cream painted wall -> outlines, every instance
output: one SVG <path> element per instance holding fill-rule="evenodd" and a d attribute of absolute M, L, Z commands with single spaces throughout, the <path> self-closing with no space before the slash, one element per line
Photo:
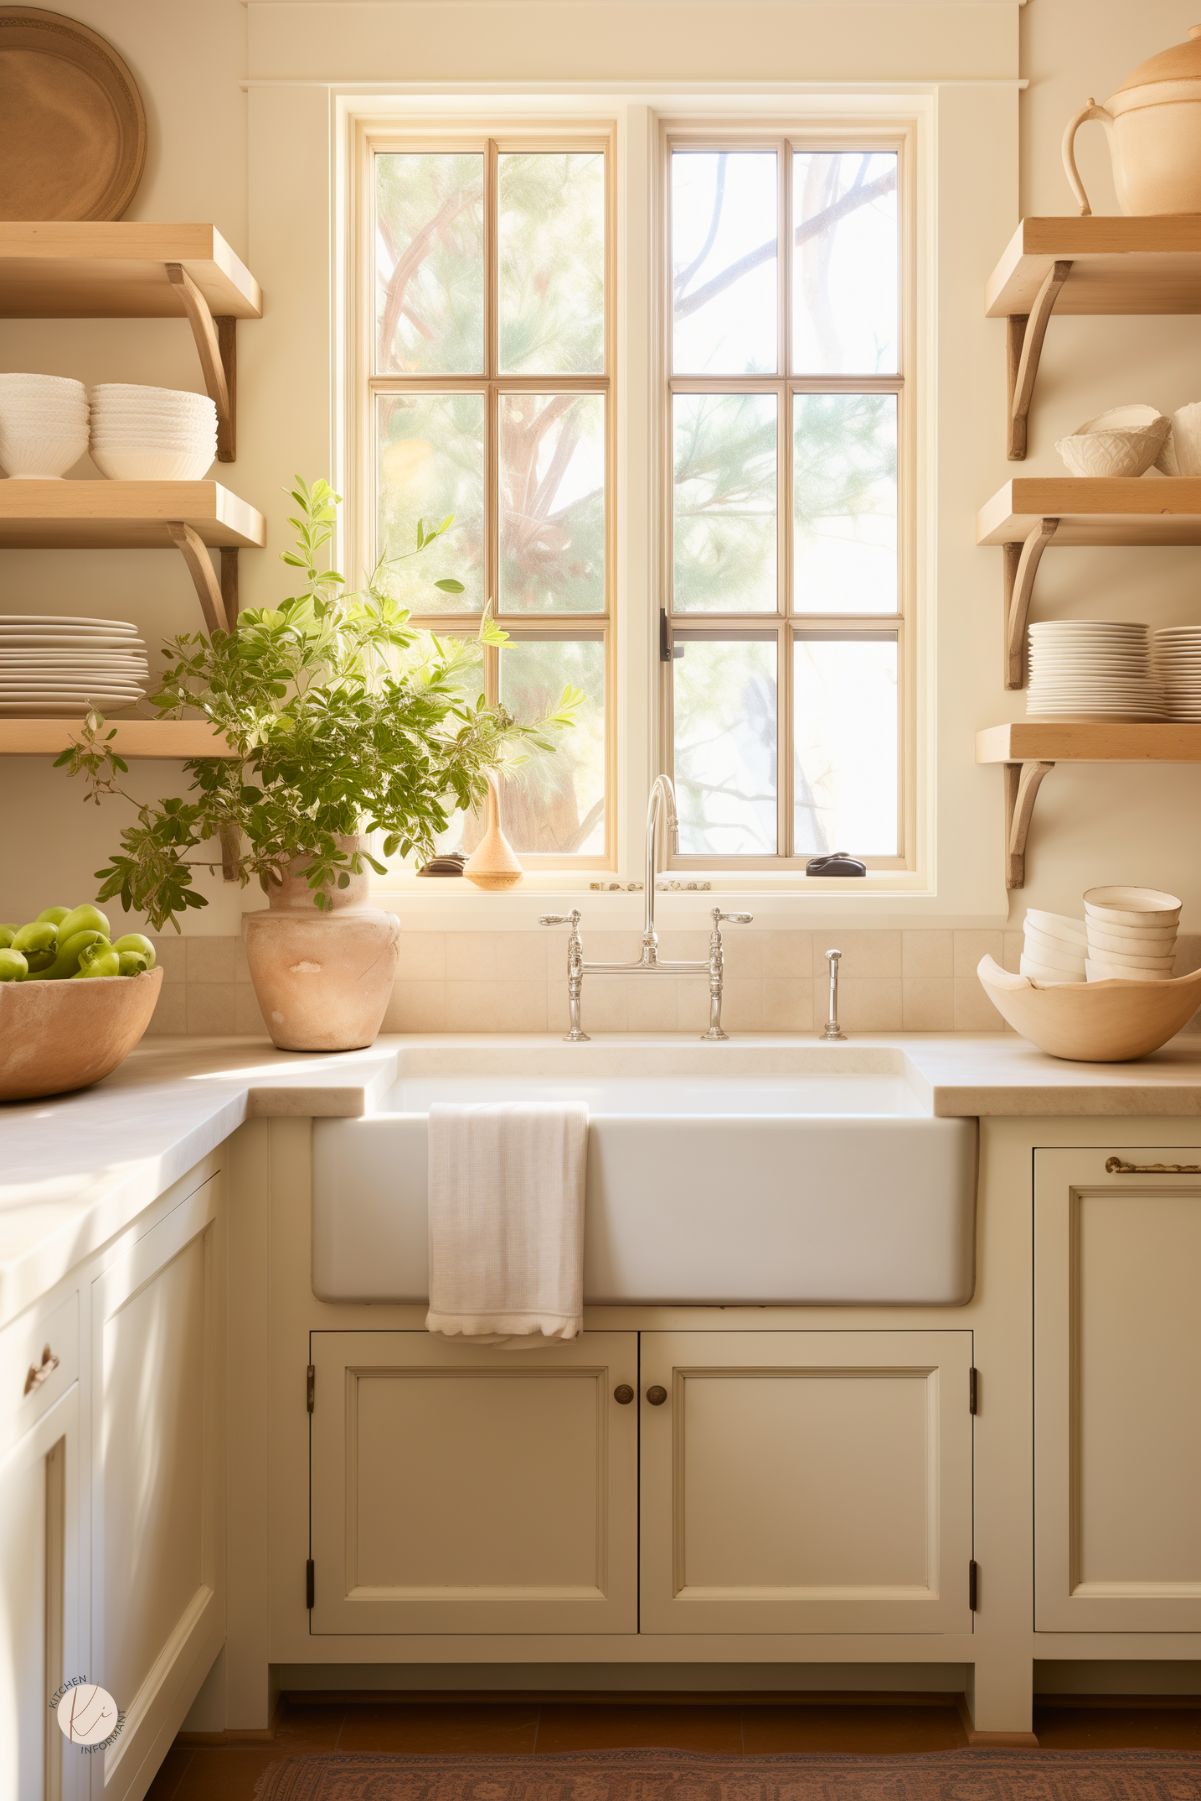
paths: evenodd
<path fill-rule="evenodd" d="M 73 12 L 112 38 L 138 74 L 150 113 L 152 153 L 134 216 L 215 219 L 265 284 L 265 321 L 240 328 L 240 455 L 226 479 L 270 515 L 273 549 L 243 558 L 243 592 L 252 603 L 278 592 L 279 486 L 296 466 L 311 472 L 330 466 L 332 435 L 327 356 L 331 310 L 326 209 L 332 136 L 329 82 L 604 81 L 806 80 L 989 81 L 1022 72 L 1032 84 L 1018 104 L 1009 85 L 942 86 L 938 96 L 940 255 L 935 297 L 942 408 L 928 494 L 937 493 L 938 621 L 930 646 L 937 673 L 938 899 L 877 907 L 856 925 L 1002 922 L 1000 772 L 972 764 L 975 727 L 1022 713 L 1000 685 L 1000 555 L 973 547 L 975 506 L 1011 472 L 1003 453 L 1004 328 L 980 318 L 983 282 L 1019 212 L 1016 124 L 1020 116 L 1020 202 L 1028 212 L 1070 210 L 1057 147 L 1063 122 L 1091 94 L 1106 95 L 1141 58 L 1183 37 L 1193 17 L 1187 0 L 1032 0 L 1020 11 L 1006 0 L 878 0 L 866 6 L 770 0 L 685 5 L 683 0 L 314 0 L 202 0 L 72 0 Z M 1084 885 L 1105 880 L 1146 880 L 1184 893 L 1188 924 L 1201 914 L 1201 864 L 1196 841 L 1201 771 L 1056 771 L 1042 789 L 1030 857 L 1031 885 L 1013 903 L 1073 908 Z M 1188 369 L 1196 367 L 1196 326 L 1184 321 L 1053 322 L 1049 335 L 1028 469 L 1055 469 L 1054 438 L 1105 405 L 1143 397 L 1167 408 L 1189 398 Z M 0 769 L 5 827 L 0 916 L 81 894 L 115 838 L 121 810 L 85 813 L 61 773 L 16 760 Z M 0 569 L 0 606 L 123 613 L 154 637 L 195 624 L 186 579 L 171 555 L 9 555 Z M 195 387 L 198 375 L 182 325 L 5 323 L 3 365 Z M 1039 580 L 1043 603 L 1079 613 L 1173 621 L 1197 615 L 1196 559 L 1185 552 L 1050 552 Z M 199 934 L 229 934 L 247 897 L 216 885 L 211 908 L 188 923 Z M 1114 208 L 1098 131 L 1081 156 L 1099 210 Z M 799 925 L 851 921 L 850 911 L 808 898 L 789 909 Z M 137 769 L 133 781 L 149 794 L 171 771 L 158 765 Z"/>

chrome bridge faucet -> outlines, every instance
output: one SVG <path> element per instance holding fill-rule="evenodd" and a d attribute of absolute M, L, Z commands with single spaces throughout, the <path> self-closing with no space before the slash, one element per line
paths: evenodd
<path fill-rule="evenodd" d="M 719 907 L 712 910 L 708 957 L 703 960 L 665 960 L 659 956 L 659 941 L 655 920 L 655 878 L 658 859 L 657 849 L 660 824 L 665 821 L 674 851 L 678 849 L 679 826 L 674 788 L 669 777 L 662 773 L 655 779 L 649 795 L 646 825 L 646 878 L 644 888 L 644 922 L 639 959 L 630 963 L 588 962 L 584 959 L 578 908 L 568 914 L 543 916 L 540 923 L 545 926 L 568 925 L 567 962 L 569 1009 L 568 1042 L 588 1042 L 581 1021 L 583 979 L 587 975 L 704 975 L 709 982 L 709 1025 L 702 1038 L 709 1041 L 725 1040 L 728 1036 L 721 1023 L 724 977 L 724 951 L 721 928 L 723 924 L 749 924 L 753 916 L 747 913 L 723 913 Z"/>

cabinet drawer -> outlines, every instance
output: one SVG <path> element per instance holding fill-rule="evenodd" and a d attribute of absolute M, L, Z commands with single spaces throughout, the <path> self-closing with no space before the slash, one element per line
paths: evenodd
<path fill-rule="evenodd" d="M 73 1289 L 51 1305 L 32 1309 L 0 1335 L 0 1452 L 8 1449 L 54 1405 L 77 1378 L 79 1363 L 78 1332 L 79 1293 Z"/>

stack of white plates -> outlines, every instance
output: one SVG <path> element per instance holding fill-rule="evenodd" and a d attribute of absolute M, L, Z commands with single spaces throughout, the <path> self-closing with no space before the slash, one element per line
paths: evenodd
<path fill-rule="evenodd" d="M 1086 929 L 1083 921 L 1045 911 L 1029 909 L 1025 916 L 1023 946 L 1019 965 L 1021 974 L 1046 986 L 1085 981 Z"/>
<path fill-rule="evenodd" d="M 217 454 L 217 414 L 212 399 L 189 391 L 178 391 L 128 384 L 100 384 L 91 390 L 92 419 L 91 440 L 93 461 L 106 477 L 124 480 L 196 480 L 204 476 Z"/>
<path fill-rule="evenodd" d="M 1167 717 L 1172 720 L 1201 722 L 1201 626 L 1163 628 L 1155 633 L 1154 658 L 1155 672 L 1163 687 Z"/>
<path fill-rule="evenodd" d="M 1045 621 L 1029 627 L 1030 678 L 1027 699 L 1027 716 L 1046 719 L 1114 721 L 1162 720 L 1166 716 L 1162 691 L 1152 668 L 1148 627 L 1144 624 L 1091 621 Z"/>
<path fill-rule="evenodd" d="M 1144 888 L 1117 886 L 1090 889 L 1084 896 L 1088 953 L 1085 969 L 1088 981 L 1115 979 L 1144 981 L 1171 978 L 1182 902 L 1167 892 Z"/>
<path fill-rule="evenodd" d="M 0 715 L 80 716 L 91 705 L 110 713 L 129 708 L 143 697 L 149 670 L 145 647 L 133 624 L 103 619 L 0 614 Z"/>
<path fill-rule="evenodd" d="M 88 449 L 89 411 L 86 391 L 81 381 L 35 373 L 0 373 L 0 465 L 11 479 L 60 479 Z"/>

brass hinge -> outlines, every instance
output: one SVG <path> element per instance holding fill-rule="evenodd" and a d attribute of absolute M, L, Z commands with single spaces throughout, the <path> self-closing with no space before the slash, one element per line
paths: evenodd
<path fill-rule="evenodd" d="M 306 1609 L 312 1611 L 315 1601 L 315 1567 L 313 1558 L 309 1558 L 306 1562 L 305 1577 L 305 1601 Z"/>
<path fill-rule="evenodd" d="M 311 1363 L 306 1366 L 306 1408 L 308 1413 L 312 1414 L 314 1410 L 315 1386 L 315 1366 Z"/>
<path fill-rule="evenodd" d="M 974 1365 L 969 1372 L 969 1412 L 973 1415 L 978 1414 L 979 1400 L 979 1372 Z"/>
<path fill-rule="evenodd" d="M 969 1610 L 975 1613 L 978 1609 L 979 1581 L 979 1565 L 974 1559 L 969 1562 L 969 1585 L 968 1598 Z"/>

